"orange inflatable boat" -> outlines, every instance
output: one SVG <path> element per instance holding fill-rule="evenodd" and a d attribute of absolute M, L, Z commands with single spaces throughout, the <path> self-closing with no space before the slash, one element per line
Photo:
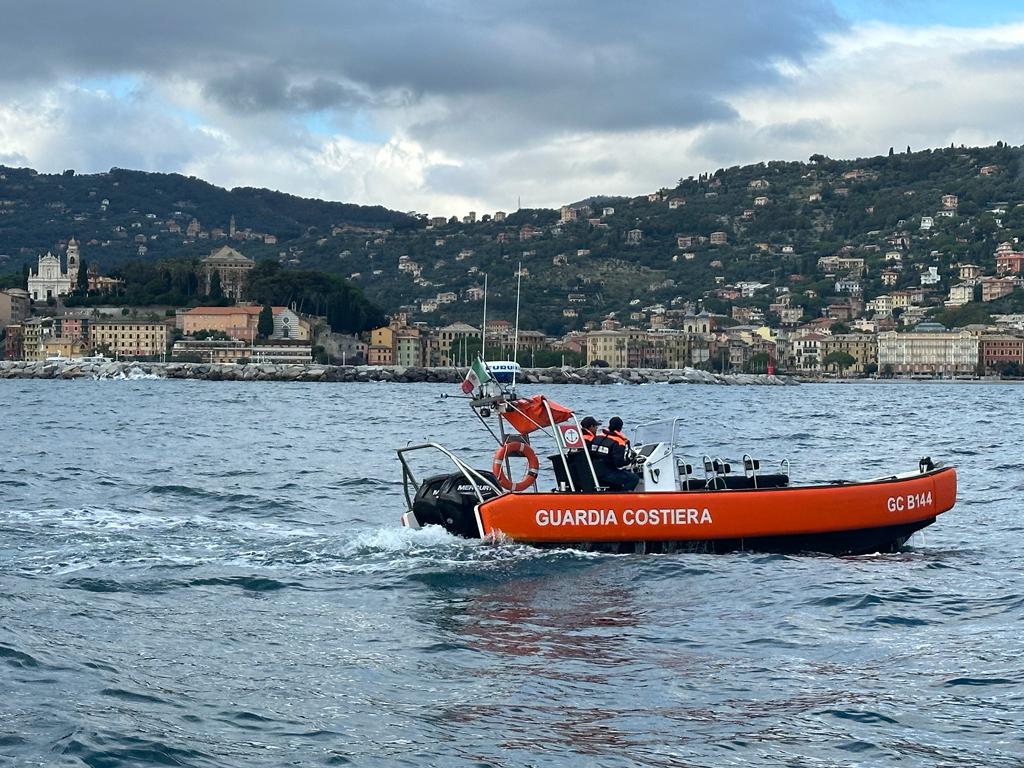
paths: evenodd
<path fill-rule="evenodd" d="M 655 422 L 636 428 L 628 471 L 637 475 L 637 488 L 627 492 L 601 485 L 601 468 L 582 438 L 582 428 L 572 411 L 541 396 L 525 399 L 485 390 L 472 399 L 473 410 L 498 443 L 491 469 L 476 469 L 436 442 L 398 449 L 408 509 L 401 522 L 412 529 L 438 524 L 458 536 L 617 552 L 722 551 L 743 550 L 853 554 L 894 551 L 956 503 L 957 477 L 953 467 L 936 467 L 929 457 L 921 459 L 916 470 L 857 482 L 843 481 L 806 485 L 791 484 L 789 462 L 782 460 L 773 472 L 765 471 L 762 460 L 746 455 L 733 462 L 704 455 L 690 464 L 678 449 L 681 420 Z M 441 452 L 454 466 L 454 471 L 417 480 L 410 465 L 410 455 L 422 451 Z M 542 434 L 550 437 L 556 451 L 548 457 L 551 472 L 543 471 L 533 445 Z M 515 478 L 513 458 L 526 461 L 526 472 Z M 489 423 L 497 416 L 497 430 Z"/>

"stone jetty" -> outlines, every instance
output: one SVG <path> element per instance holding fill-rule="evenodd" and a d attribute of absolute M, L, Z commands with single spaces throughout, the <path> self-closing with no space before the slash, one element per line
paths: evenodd
<path fill-rule="evenodd" d="M 409 383 L 425 382 L 458 384 L 465 378 L 465 369 L 432 367 L 303 365 L 254 363 L 244 364 L 171 363 L 121 361 L 113 362 L 92 362 L 69 360 L 0 361 L 0 379 L 192 379 L 216 381 L 380 382 Z M 657 369 L 555 368 L 524 368 L 518 380 L 523 384 L 575 384 L 592 385 L 665 383 L 672 384 L 761 385 L 791 385 L 799 382 L 788 376 L 749 374 L 715 374 L 693 368 Z"/>

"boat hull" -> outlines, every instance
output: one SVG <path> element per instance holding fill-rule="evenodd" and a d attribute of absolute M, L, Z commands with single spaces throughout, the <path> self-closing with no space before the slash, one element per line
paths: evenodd
<path fill-rule="evenodd" d="M 481 503 L 475 510 L 480 537 L 504 539 L 541 546 L 566 546 L 609 551 L 656 551 L 695 550 L 718 552 L 745 549 L 776 552 L 821 552 L 835 554 L 857 554 L 897 550 L 916 531 L 927 526 L 955 504 L 957 480 L 954 468 L 942 468 L 930 472 L 859 483 L 765 489 L 632 493 L 510 493 Z"/>

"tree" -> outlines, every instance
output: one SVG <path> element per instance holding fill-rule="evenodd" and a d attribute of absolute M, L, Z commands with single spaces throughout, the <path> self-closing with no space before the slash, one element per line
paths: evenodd
<path fill-rule="evenodd" d="M 850 330 L 849 326 L 843 322 L 837 321 L 830 326 L 830 330 L 833 335 L 849 334 Z"/>
<path fill-rule="evenodd" d="M 757 352 L 750 356 L 747 366 L 747 372 L 754 373 L 763 373 L 767 371 L 770 360 L 770 355 L 766 352 Z"/>
<path fill-rule="evenodd" d="M 258 335 L 263 338 L 268 338 L 274 333 L 274 321 L 272 308 L 269 304 L 265 304 L 261 310 L 258 318 L 257 331 Z"/>
<path fill-rule="evenodd" d="M 839 350 L 828 353 L 823 359 L 823 364 L 827 367 L 834 367 L 841 376 L 845 370 L 856 363 L 856 359 L 852 355 L 844 351 Z"/>
<path fill-rule="evenodd" d="M 223 293 L 219 271 L 220 270 L 215 270 L 211 278 L 209 296 L 212 299 L 218 300 L 223 298 Z"/>
<path fill-rule="evenodd" d="M 82 259 L 80 262 L 76 278 L 76 287 L 77 291 L 84 294 L 88 291 L 88 269 L 86 260 Z"/>

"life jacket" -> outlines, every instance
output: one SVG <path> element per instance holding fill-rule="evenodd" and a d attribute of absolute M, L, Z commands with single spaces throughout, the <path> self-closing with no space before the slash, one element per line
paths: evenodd
<path fill-rule="evenodd" d="M 612 440 L 624 448 L 629 446 L 629 442 L 621 432 L 612 432 L 606 429 L 602 431 L 602 436 Z"/>
<path fill-rule="evenodd" d="M 585 443 L 589 445 L 591 441 L 596 437 L 595 433 L 584 429 L 582 431 L 582 438 Z"/>

